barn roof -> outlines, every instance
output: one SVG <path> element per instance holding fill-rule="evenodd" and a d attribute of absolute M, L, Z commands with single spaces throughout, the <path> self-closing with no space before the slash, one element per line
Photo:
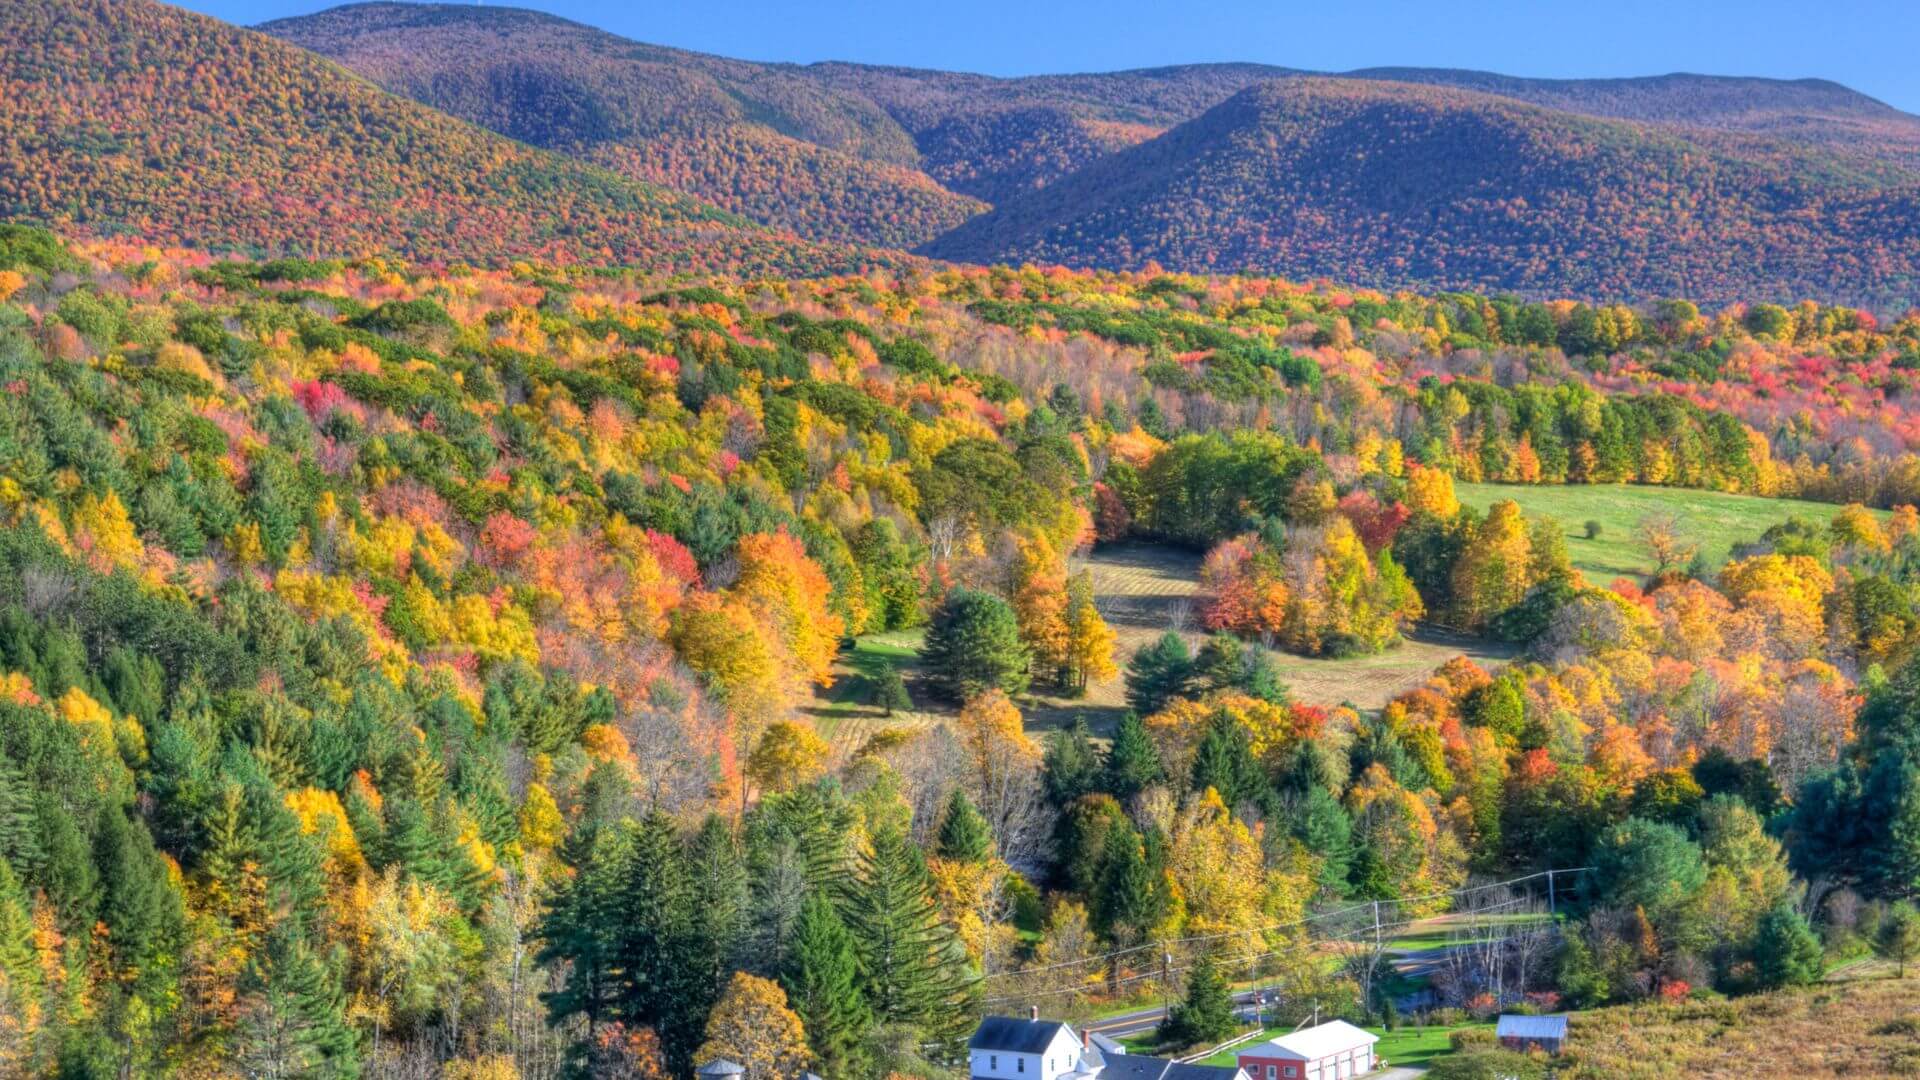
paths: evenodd
<path fill-rule="evenodd" d="M 1335 1020 L 1320 1025 L 1273 1039 L 1264 1044 L 1248 1048 L 1244 1053 L 1312 1061 L 1364 1045 L 1369 1046 L 1378 1041 L 1378 1037 L 1344 1021 Z"/>
<path fill-rule="evenodd" d="M 1024 1054 L 1043 1053 L 1063 1029 L 1073 1039 L 1072 1031 L 1063 1023 L 1056 1021 L 1022 1020 L 1004 1017 L 985 1017 L 968 1043 L 969 1049 Z"/>
<path fill-rule="evenodd" d="M 1563 1015 L 1541 1016 L 1519 1015 L 1500 1015 L 1496 1029 L 1496 1038 L 1547 1039 L 1564 1039 L 1567 1031 L 1567 1017 Z"/>

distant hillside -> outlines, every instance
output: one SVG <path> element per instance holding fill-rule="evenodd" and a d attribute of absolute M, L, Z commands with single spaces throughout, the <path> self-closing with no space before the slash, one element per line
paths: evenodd
<path fill-rule="evenodd" d="M 859 262 L 858 252 L 793 242 L 698 201 L 518 144 L 383 92 L 312 55 L 265 36 L 145 0 L 49 0 L 0 5 L 0 215 L 98 231 L 258 252 L 333 253 L 396 250 L 431 261 L 541 255 L 703 269 L 800 271 Z"/>
<path fill-rule="evenodd" d="M 995 203 L 1038 189 L 1113 152 L 1138 143 L 1198 115 L 1252 84 L 1292 74 L 1290 69 L 1251 64 L 1192 65 L 1107 73 L 1006 78 L 916 69 L 826 63 L 809 66 L 806 72 L 834 87 L 873 100 L 915 137 L 927 173 L 952 189 Z"/>
<path fill-rule="evenodd" d="M 884 110 L 861 96 L 845 94 L 792 68 L 746 62 L 642 44 L 538 12 L 488 7 L 371 3 L 265 24 L 259 29 L 337 60 L 386 89 L 533 145 L 584 158 L 636 179 L 672 186 L 762 222 L 823 239 L 908 247 L 925 242 L 987 206 L 943 188 L 918 170 L 916 142 Z"/>
<path fill-rule="evenodd" d="M 924 249 L 937 257 L 971 261 L 1041 261 L 1131 268 L 1151 263 L 1196 270 L 1247 269 L 1393 285 L 1408 283 L 1621 297 L 1685 295 L 1706 299 L 1811 295 L 1910 303 L 1919 242 L 1911 187 L 1888 188 L 1808 147 L 1751 136 L 1690 139 L 1666 127 L 1586 117 L 1452 88 L 1347 79 L 1299 78 L 1267 82 L 1148 142 L 1106 157 L 1071 176 L 975 219 Z"/>

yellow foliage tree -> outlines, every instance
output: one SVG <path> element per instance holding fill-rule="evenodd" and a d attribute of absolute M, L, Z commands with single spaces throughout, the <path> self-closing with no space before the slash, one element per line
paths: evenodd
<path fill-rule="evenodd" d="M 536 782 L 529 784 L 518 815 L 519 832 L 522 844 L 530 850 L 552 850 L 565 836 L 565 822 L 553 797 L 544 784 Z"/>
<path fill-rule="evenodd" d="M 708 1017 L 704 1041 L 694 1057 L 699 1064 L 723 1058 L 744 1066 L 748 1076 L 768 1080 L 799 1080 L 810 1058 L 805 1030 L 799 1017 L 789 1008 L 785 991 L 775 982 L 737 971 Z"/>
<path fill-rule="evenodd" d="M 1406 504 L 1415 513 L 1427 513 L 1442 519 L 1450 519 L 1458 513 L 1460 506 L 1454 491 L 1453 477 L 1444 471 L 1415 464 L 1408 467 Z"/>
<path fill-rule="evenodd" d="M 1067 668 L 1073 689 L 1083 692 L 1092 682 L 1103 682 L 1114 678 L 1118 672 L 1113 653 L 1117 637 L 1101 616 L 1094 602 L 1090 572 L 1084 571 L 1069 582 L 1066 622 L 1069 633 Z"/>
<path fill-rule="evenodd" d="M 774 793 L 787 791 L 817 779 L 825 770 L 830 751 L 828 744 L 807 723 L 784 720 L 769 725 L 759 738 L 747 762 L 747 776 L 765 792 Z"/>

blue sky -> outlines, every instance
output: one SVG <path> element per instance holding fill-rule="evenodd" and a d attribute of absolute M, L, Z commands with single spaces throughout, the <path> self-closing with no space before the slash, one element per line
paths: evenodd
<path fill-rule="evenodd" d="M 518 0 L 515 6 L 543 9 L 645 41 L 758 60 L 807 61 L 834 59 L 1009 74 L 1100 70 L 1202 61 L 1244 60 L 1323 70 L 1385 65 L 1464 67 L 1543 77 L 1622 76 L 1682 71 L 1835 80 L 1920 114 L 1920 67 L 1911 56 L 1920 35 L 1920 3 L 1907 0 L 1618 0 L 1612 2 L 1352 0 L 1219 0 L 1206 4 L 1163 0 L 980 0 L 932 4 L 837 0 L 707 0 L 665 3 L 654 0 Z M 325 0 L 184 0 L 184 6 L 234 22 L 251 23 L 335 6 Z"/>

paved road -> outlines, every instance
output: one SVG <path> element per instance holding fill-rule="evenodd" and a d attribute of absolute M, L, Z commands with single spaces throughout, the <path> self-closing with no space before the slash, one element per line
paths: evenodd
<path fill-rule="evenodd" d="M 1164 1017 L 1166 1011 L 1159 1006 L 1103 1018 L 1083 1026 L 1085 1031 L 1105 1035 L 1111 1038 L 1118 1039 L 1151 1031 L 1159 1025 Z M 1244 991 L 1235 994 L 1236 1015 L 1243 1020 L 1255 1020 L 1252 992 Z"/>

